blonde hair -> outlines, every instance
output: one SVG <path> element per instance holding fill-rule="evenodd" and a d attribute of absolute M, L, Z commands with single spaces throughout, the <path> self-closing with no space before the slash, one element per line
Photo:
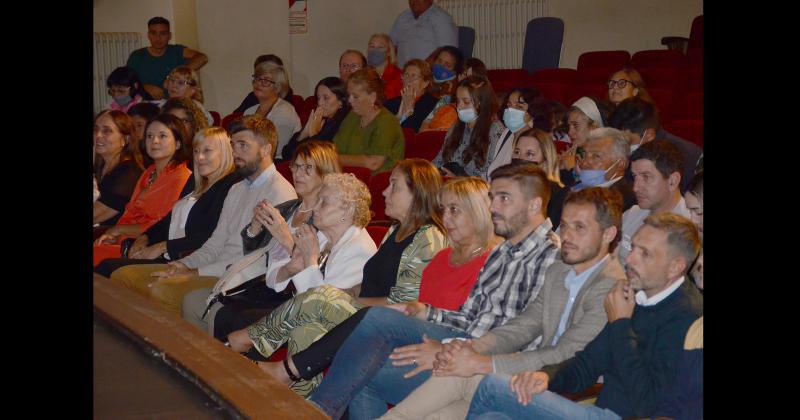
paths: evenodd
<path fill-rule="evenodd" d="M 341 202 L 343 207 L 351 208 L 353 211 L 353 225 L 362 228 L 368 224 L 371 218 L 370 205 L 371 207 L 371 196 L 369 190 L 366 185 L 351 173 L 331 173 L 323 176 L 322 189 L 330 188 L 338 190 L 341 196 Z"/>
<path fill-rule="evenodd" d="M 269 75 L 275 82 L 274 87 L 278 97 L 283 98 L 288 93 L 290 85 L 289 80 L 289 76 L 284 67 L 269 61 L 259 63 L 255 68 L 254 76 L 257 77 L 264 75 Z"/>
<path fill-rule="evenodd" d="M 387 48 L 387 64 L 396 65 L 396 56 L 393 42 L 391 38 L 388 34 L 384 33 L 376 33 L 370 37 L 369 41 L 371 41 L 375 38 L 379 38 L 385 41 Z"/>
<path fill-rule="evenodd" d="M 541 149 L 544 160 L 543 170 L 546 174 L 548 179 L 562 187 L 564 186 L 560 179 L 559 163 L 556 148 L 552 136 L 548 133 L 540 129 L 532 128 L 523 132 L 514 140 L 512 148 L 516 148 L 519 139 L 523 137 L 530 137 L 536 139 Z"/>
<path fill-rule="evenodd" d="M 299 156 L 308 161 L 309 160 L 314 162 L 316 173 L 321 177 L 331 173 L 342 173 L 335 144 L 329 141 L 309 140 L 299 143 L 290 161 L 294 163 Z"/>
<path fill-rule="evenodd" d="M 443 185 L 440 195 L 440 201 L 444 205 L 443 198 L 445 192 L 449 192 L 455 195 L 459 201 L 459 203 L 466 213 L 467 217 L 475 223 L 475 230 L 480 239 L 483 246 L 487 247 L 494 234 L 494 228 L 490 210 L 491 202 L 489 198 L 489 184 L 484 180 L 478 177 L 457 177 L 449 180 Z"/>
<path fill-rule="evenodd" d="M 205 141 L 212 142 L 219 148 L 221 155 L 221 160 L 220 165 L 212 174 L 207 177 L 201 176 L 197 168 L 193 172 L 195 183 L 194 196 L 198 197 L 215 183 L 232 172 L 236 169 L 233 160 L 231 141 L 230 137 L 225 129 L 220 127 L 210 127 L 197 132 L 192 143 L 193 148 L 198 147 L 200 143 Z M 193 155 L 195 159 L 199 155 L 195 152 Z M 195 162 L 195 169 L 197 166 L 197 162 Z"/>
<path fill-rule="evenodd" d="M 168 77 L 173 76 L 181 76 L 186 79 L 189 83 L 189 85 L 195 88 L 195 92 L 190 99 L 196 100 L 202 104 L 204 100 L 202 87 L 197 72 L 191 68 L 185 65 L 180 66 L 176 67 L 170 72 Z"/>

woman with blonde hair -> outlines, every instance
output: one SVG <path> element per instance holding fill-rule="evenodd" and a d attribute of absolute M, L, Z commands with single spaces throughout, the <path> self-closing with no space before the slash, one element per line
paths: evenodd
<path fill-rule="evenodd" d="M 168 98 L 186 98 L 191 99 L 202 112 L 208 122 L 208 126 L 213 125 L 213 118 L 208 110 L 206 110 L 203 104 L 203 95 L 202 88 L 199 77 L 196 71 L 187 66 L 178 66 L 173 69 L 164 81 L 164 87 L 168 94 Z M 166 98 L 155 102 L 159 107 L 163 107 L 167 101 Z"/>
<path fill-rule="evenodd" d="M 549 180 L 551 195 L 547 208 L 547 215 L 551 220 L 554 231 L 559 224 L 564 200 L 568 191 L 561 182 L 558 157 L 554 143 L 550 134 L 537 128 L 533 128 L 522 132 L 514 144 L 513 157 L 512 162 L 530 162 L 535 164 L 545 172 Z"/>
<path fill-rule="evenodd" d="M 165 263 L 171 259 L 177 259 L 199 248 L 211 235 L 216 227 L 226 197 L 231 186 L 242 179 L 235 171 L 232 153 L 231 140 L 226 131 L 219 127 L 211 127 L 197 133 L 193 139 L 194 181 L 194 189 L 175 203 L 171 212 L 136 238 L 123 254 L 125 258 L 104 260 L 94 271 L 107 277 L 118 268 L 128 265 Z"/>
<path fill-rule="evenodd" d="M 384 95 L 387 100 L 400 96 L 403 85 L 401 78 L 402 73 L 396 62 L 395 52 L 393 42 L 390 36 L 384 33 L 376 33 L 370 37 L 366 57 L 368 65 L 372 66 L 380 76 L 384 83 Z M 406 63 L 398 63 L 403 66 Z"/>
<path fill-rule="evenodd" d="M 258 115 L 271 121 L 275 126 L 278 132 L 278 140 L 275 156 L 281 157 L 283 148 L 295 133 L 303 129 L 300 119 L 293 105 L 282 98 L 286 95 L 289 88 L 289 75 L 283 67 L 269 61 L 265 61 L 257 64 L 252 80 L 252 89 L 259 103 L 245 110 L 243 115 Z"/>

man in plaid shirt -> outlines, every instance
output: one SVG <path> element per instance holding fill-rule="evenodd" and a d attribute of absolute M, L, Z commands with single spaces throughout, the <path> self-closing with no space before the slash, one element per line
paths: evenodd
<path fill-rule="evenodd" d="M 375 419 L 387 411 L 386 403 L 397 404 L 429 377 L 435 355 L 441 348 L 440 340 L 448 338 L 477 338 L 521 313 L 529 301 L 533 301 L 543 282 L 545 272 L 558 254 L 558 247 L 547 237 L 553 225 L 545 214 L 550 195 L 549 181 L 541 169 L 528 163 L 500 166 L 491 175 L 491 212 L 496 234 L 507 239 L 489 255 L 467 300 L 458 311 L 447 311 L 416 302 L 371 308 L 338 352 L 325 379 L 309 400 L 334 419 L 338 419 L 349 405 L 351 419 Z"/>

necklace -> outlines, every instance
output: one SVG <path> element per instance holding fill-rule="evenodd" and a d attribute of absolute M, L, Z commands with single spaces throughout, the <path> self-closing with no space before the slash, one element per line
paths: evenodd
<path fill-rule="evenodd" d="M 484 249 L 484 246 L 481 245 L 467 254 L 466 257 L 460 258 L 455 258 L 455 254 L 451 254 L 451 263 L 457 265 L 463 264 L 470 260 L 480 251 Z"/>

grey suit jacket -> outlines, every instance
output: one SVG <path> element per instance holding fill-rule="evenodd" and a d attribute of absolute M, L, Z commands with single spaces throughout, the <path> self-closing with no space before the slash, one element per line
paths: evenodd
<path fill-rule="evenodd" d="M 571 309 L 566 328 L 555 346 L 550 345 L 556 332 L 569 295 L 564 280 L 572 267 L 557 259 L 548 269 L 542 289 L 533 302 L 529 303 L 522 313 L 474 341 L 475 350 L 484 354 L 493 354 L 493 362 L 496 373 L 514 374 L 523 371 L 538 370 L 543 366 L 560 362 L 571 357 L 597 336 L 608 321 L 604 306 L 606 296 L 617 280 L 625 278 L 625 272 L 615 255 L 609 255 L 608 259 L 593 273 L 581 288 Z M 543 338 L 539 347 L 532 351 L 520 351 L 541 334 Z"/>

